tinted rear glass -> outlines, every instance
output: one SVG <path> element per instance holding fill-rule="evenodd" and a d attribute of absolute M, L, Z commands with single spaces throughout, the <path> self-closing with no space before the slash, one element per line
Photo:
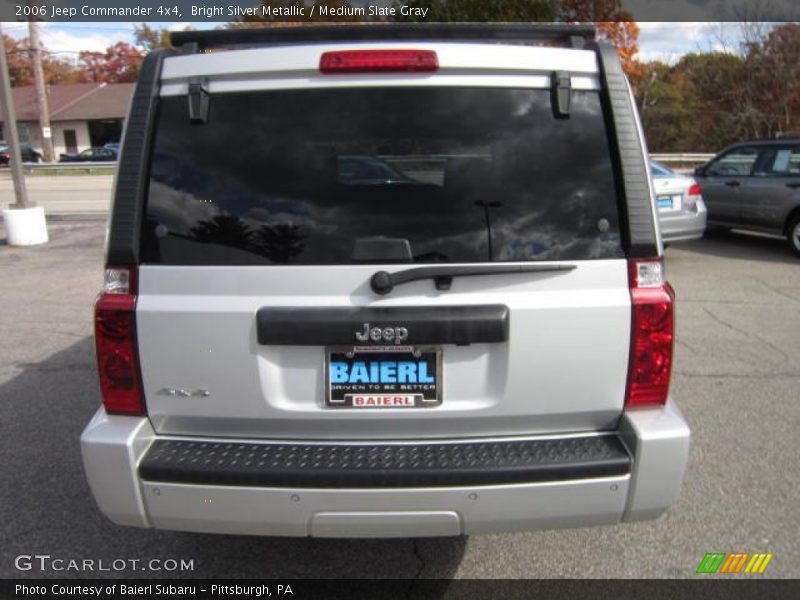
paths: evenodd
<path fill-rule="evenodd" d="M 306 90 L 213 94 L 207 124 L 190 124 L 186 97 L 164 97 L 160 104 L 151 163 L 149 191 L 142 241 L 142 261 L 169 264 L 346 264 L 380 262 L 469 262 L 609 258 L 623 256 L 611 155 L 598 92 L 573 91 L 570 119 L 554 119 L 548 90 L 492 88 L 425 87 Z"/>

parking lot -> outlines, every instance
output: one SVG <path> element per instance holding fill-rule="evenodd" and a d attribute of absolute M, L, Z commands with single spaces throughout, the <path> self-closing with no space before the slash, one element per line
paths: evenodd
<path fill-rule="evenodd" d="M 706 552 L 773 552 L 765 577 L 799 577 L 800 471 L 797 447 L 800 413 L 800 265 L 781 240 L 737 234 L 716 235 L 667 249 L 667 271 L 678 297 L 678 332 L 672 390 L 693 429 L 693 442 L 688 474 L 680 498 L 667 515 L 658 521 L 611 527 L 470 537 L 466 539 L 383 540 L 313 540 L 200 535 L 118 527 L 105 520 L 96 510 L 81 470 L 78 441 L 81 430 L 100 403 L 91 338 L 91 305 L 101 282 L 104 221 L 89 214 L 50 223 L 51 243 L 33 248 L 10 248 L 0 227 L 0 450 L 2 460 L 0 577 L 117 576 L 140 577 L 449 577 L 472 578 L 631 577 L 691 577 Z M 21 554 L 44 554 L 68 560 L 179 559 L 193 560 L 193 570 L 185 572 L 123 570 L 107 572 L 18 571 L 14 559 Z"/>

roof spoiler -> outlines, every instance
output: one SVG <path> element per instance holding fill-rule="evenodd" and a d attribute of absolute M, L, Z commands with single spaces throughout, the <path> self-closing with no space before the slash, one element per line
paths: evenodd
<path fill-rule="evenodd" d="M 557 23 L 539 24 L 435 23 L 430 24 L 371 24 L 338 26 L 270 27 L 259 28 L 171 32 L 171 44 L 189 54 L 213 48 L 274 45 L 316 42 L 322 43 L 343 41 L 348 42 L 424 40 L 468 41 L 475 40 L 503 43 L 518 43 L 547 42 L 573 48 L 583 48 L 587 41 L 595 41 L 596 31 L 594 25 Z"/>

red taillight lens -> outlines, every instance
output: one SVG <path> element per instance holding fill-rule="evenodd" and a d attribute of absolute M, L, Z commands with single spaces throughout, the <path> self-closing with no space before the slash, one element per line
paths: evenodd
<path fill-rule="evenodd" d="M 699 185 L 695 183 L 690 186 L 688 190 L 687 195 L 692 196 L 697 196 L 701 195 L 701 189 Z"/>
<path fill-rule="evenodd" d="M 131 415 L 146 415 L 141 385 L 135 333 L 135 307 L 136 299 L 133 272 L 127 269 L 106 269 L 106 287 L 95 302 L 95 339 L 99 374 L 103 403 L 107 412 Z"/>
<path fill-rule="evenodd" d="M 400 72 L 433 72 L 439 69 L 437 54 L 431 50 L 410 50 L 357 50 L 324 52 L 321 57 L 319 68 L 321 73 L 327 74 L 346 73 L 377 73 Z"/>
<path fill-rule="evenodd" d="M 648 404 L 663 404 L 667 401 L 672 361 L 674 334 L 674 292 L 669 284 L 664 281 L 661 260 L 643 261 L 632 260 L 629 264 L 630 290 L 632 302 L 632 331 L 627 389 L 625 403 L 627 407 Z"/>

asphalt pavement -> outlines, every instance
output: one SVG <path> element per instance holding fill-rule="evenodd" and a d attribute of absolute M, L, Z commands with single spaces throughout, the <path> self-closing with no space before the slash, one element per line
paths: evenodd
<path fill-rule="evenodd" d="M 671 247 L 667 252 L 667 272 L 678 296 L 676 365 L 671 389 L 692 426 L 693 438 L 689 468 L 681 496 L 666 516 L 656 521 L 597 528 L 420 540 L 315 540 L 204 535 L 117 527 L 98 513 L 82 474 L 78 442 L 81 430 L 100 403 L 91 338 L 92 301 L 102 282 L 103 220 L 80 218 L 50 223 L 51 243 L 34 248 L 7 247 L 0 227 L 0 520 L 0 577 L 260 577 L 271 578 L 382 577 L 509 578 L 574 577 L 693 577 L 705 552 L 772 552 L 774 556 L 763 577 L 800 577 L 800 465 L 797 448 L 800 417 L 800 262 L 779 239 L 729 234 Z M 125 570 L 95 571 L 17 570 L 16 556 L 38 554 L 67 560 L 131 560 L 172 559 L 192 561 L 193 570 L 181 572 Z"/>
<path fill-rule="evenodd" d="M 25 177 L 29 199 L 44 207 L 46 214 L 58 217 L 67 216 L 101 217 L 107 214 L 110 207 L 111 191 L 113 175 L 42 175 Z M 0 173 L 0 205 L 5 207 L 14 200 L 14 188 L 8 169 L 2 169 Z"/>

